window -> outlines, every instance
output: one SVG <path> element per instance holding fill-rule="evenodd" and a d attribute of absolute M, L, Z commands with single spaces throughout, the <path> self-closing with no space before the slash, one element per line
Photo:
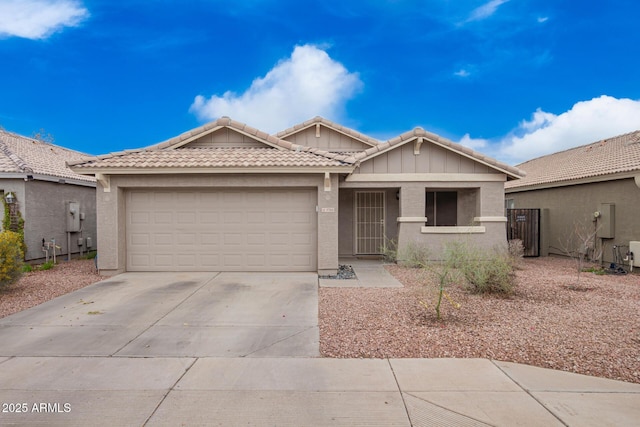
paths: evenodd
<path fill-rule="evenodd" d="M 458 196 L 456 191 L 426 191 L 426 203 L 425 216 L 428 220 L 425 226 L 457 226 L 457 212 Z"/>

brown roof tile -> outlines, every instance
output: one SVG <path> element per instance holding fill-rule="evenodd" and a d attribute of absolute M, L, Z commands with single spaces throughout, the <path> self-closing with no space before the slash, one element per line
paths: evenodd
<path fill-rule="evenodd" d="M 95 182 L 95 177 L 77 174 L 66 166 L 66 162 L 73 161 L 80 161 L 88 158 L 88 155 L 52 144 L 0 130 L 0 173 L 11 173 L 41 175 L 58 178 L 78 180 L 88 182 Z"/>
<path fill-rule="evenodd" d="M 251 147 L 247 148 L 220 148 L 202 147 L 192 148 L 185 147 L 169 150 L 144 150 L 116 155 L 97 157 L 87 162 L 75 165 L 74 168 L 80 169 L 87 168 L 208 168 L 240 168 L 271 167 L 321 167 L 348 166 L 347 163 L 303 151 L 280 150 L 268 147 L 262 148 Z"/>
<path fill-rule="evenodd" d="M 572 181 L 627 172 L 640 171 L 640 130 L 544 156 L 523 163 L 517 166 L 528 174 L 522 179 L 510 182 L 505 185 L 506 189 L 514 188 L 533 187 L 565 182 L 569 185 Z"/>

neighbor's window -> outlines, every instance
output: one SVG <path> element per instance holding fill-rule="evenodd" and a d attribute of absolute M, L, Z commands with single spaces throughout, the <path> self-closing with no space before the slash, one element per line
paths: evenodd
<path fill-rule="evenodd" d="M 458 201 L 457 192 L 453 191 L 426 191 L 426 204 L 425 215 L 427 219 L 426 226 L 457 226 L 457 207 Z"/>

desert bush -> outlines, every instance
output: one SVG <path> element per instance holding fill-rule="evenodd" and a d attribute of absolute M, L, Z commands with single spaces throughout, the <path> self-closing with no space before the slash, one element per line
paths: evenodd
<path fill-rule="evenodd" d="M 398 244 L 396 239 L 391 239 L 385 238 L 385 245 L 379 250 L 382 254 L 384 261 L 390 263 L 396 263 L 398 256 Z"/>
<path fill-rule="evenodd" d="M 513 258 L 505 248 L 496 248 L 488 251 L 465 242 L 455 242 L 445 247 L 445 264 L 460 271 L 466 280 L 468 290 L 473 293 L 486 293 L 509 294 L 513 292 L 515 283 L 514 264 Z"/>
<path fill-rule="evenodd" d="M 429 255 L 430 255 L 428 248 L 424 245 L 414 241 L 410 241 L 409 243 L 398 250 L 397 262 L 405 267 L 416 268 L 425 267 L 429 265 L 430 261 Z"/>
<path fill-rule="evenodd" d="M 22 249 L 22 238 L 19 233 L 17 233 L 7 230 L 0 233 L 0 286 L 4 286 L 12 283 L 19 278 L 22 272 L 24 253 Z"/>

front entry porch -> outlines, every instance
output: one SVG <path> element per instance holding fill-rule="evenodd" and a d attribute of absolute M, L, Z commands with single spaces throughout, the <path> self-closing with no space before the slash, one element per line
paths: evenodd
<path fill-rule="evenodd" d="M 370 256 L 383 255 L 388 240 L 397 240 L 398 229 L 397 224 L 397 219 L 399 215 L 399 188 L 341 188 L 339 198 L 339 257 Z"/>

